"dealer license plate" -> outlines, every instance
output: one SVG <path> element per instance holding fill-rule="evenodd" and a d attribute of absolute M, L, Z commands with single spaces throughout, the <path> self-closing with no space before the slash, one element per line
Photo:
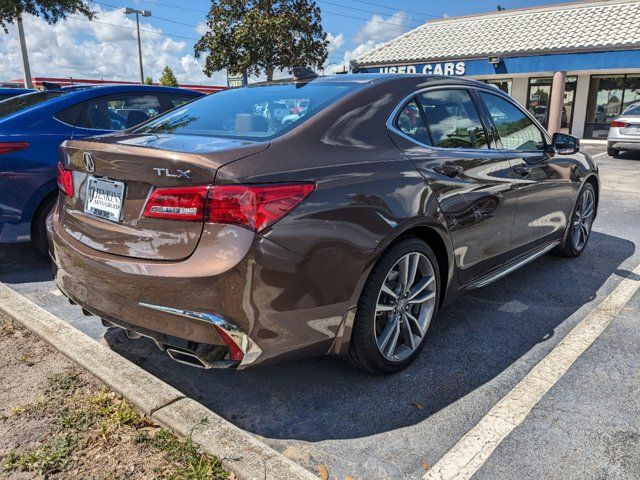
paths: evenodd
<path fill-rule="evenodd" d="M 121 220 L 122 207 L 124 202 L 125 186 L 124 182 L 117 181 L 101 178 L 89 177 L 86 192 L 85 209 L 85 213 L 104 219 L 116 222 Z"/>

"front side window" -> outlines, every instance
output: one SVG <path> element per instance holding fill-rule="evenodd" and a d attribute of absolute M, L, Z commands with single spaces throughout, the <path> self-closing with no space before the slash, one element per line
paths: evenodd
<path fill-rule="evenodd" d="M 523 151 L 538 151 L 543 150 L 545 146 L 545 142 L 543 134 L 528 116 L 509 101 L 495 95 L 483 92 L 480 92 L 480 96 L 484 102 L 496 126 L 503 148 L 508 150 Z"/>
<path fill-rule="evenodd" d="M 172 108 L 176 108 L 192 101 L 200 97 L 181 95 L 168 94 L 164 96 L 170 104 Z"/>
<path fill-rule="evenodd" d="M 415 100 L 411 100 L 402 108 L 397 117 L 395 124 L 396 128 L 406 135 L 423 144 L 430 144 L 430 140 L 428 131 L 421 114 L 418 106 Z"/>
<path fill-rule="evenodd" d="M 78 119 L 77 126 L 84 128 L 103 130 L 123 130 L 139 124 L 161 113 L 162 109 L 157 95 L 147 94 L 140 95 L 134 94 L 122 94 L 102 97 L 86 102 L 86 107 Z"/>
<path fill-rule="evenodd" d="M 256 85 L 247 87 L 227 90 L 203 97 L 166 114 L 140 128 L 140 133 L 171 133 L 191 135 L 213 136 L 258 141 L 266 140 L 282 134 L 286 131 L 360 86 L 354 82 L 334 82 L 312 81 L 307 83 L 291 83 Z"/>
<path fill-rule="evenodd" d="M 417 96 L 430 131 L 434 146 L 444 148 L 488 149 L 487 139 L 484 128 L 468 91 L 463 89 L 430 91 Z"/>

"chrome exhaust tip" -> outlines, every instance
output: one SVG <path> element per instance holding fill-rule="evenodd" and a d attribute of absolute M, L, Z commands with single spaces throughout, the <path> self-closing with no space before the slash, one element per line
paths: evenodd
<path fill-rule="evenodd" d="M 212 362 L 204 359 L 193 352 L 167 345 L 162 345 L 162 349 L 166 352 L 171 359 L 179 363 L 193 367 L 205 369 L 218 368 L 229 368 L 237 366 L 239 362 L 237 361 L 220 359 Z"/>

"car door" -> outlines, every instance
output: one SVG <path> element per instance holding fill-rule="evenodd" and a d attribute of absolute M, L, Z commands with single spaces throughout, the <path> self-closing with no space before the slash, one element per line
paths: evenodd
<path fill-rule="evenodd" d="M 438 201 L 450 233 L 460 282 L 464 285 L 500 266 L 510 259 L 510 237 L 516 209 L 515 184 L 510 163 L 491 148 L 493 141 L 477 110 L 471 91 L 466 88 L 438 87 L 419 92 L 404 103 L 390 120 L 389 129 L 396 144 L 414 163 L 429 184 Z"/>
<path fill-rule="evenodd" d="M 492 120 L 498 148 L 498 154 L 510 162 L 513 169 L 511 175 L 516 184 L 517 194 L 517 208 L 511 240 L 511 247 L 517 253 L 522 253 L 561 239 L 568 221 L 572 207 L 572 200 L 575 194 L 572 179 L 572 158 L 556 155 L 550 145 L 550 140 L 544 131 L 532 120 L 530 116 L 514 102 L 500 94 L 479 89 L 478 96 L 486 112 Z"/>
<path fill-rule="evenodd" d="M 165 110 L 156 94 L 146 93 L 124 93 L 102 96 L 86 101 L 76 122 L 73 134 L 73 139 L 78 139 L 127 129 L 143 122 L 157 115 Z"/>

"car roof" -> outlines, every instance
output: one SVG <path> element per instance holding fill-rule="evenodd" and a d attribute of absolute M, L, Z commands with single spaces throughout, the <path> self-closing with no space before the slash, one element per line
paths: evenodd
<path fill-rule="evenodd" d="M 171 87 L 151 85 L 125 84 L 104 84 L 100 85 L 73 85 L 50 89 L 50 91 L 58 90 L 71 92 L 82 91 L 87 91 L 103 93 L 119 93 L 132 91 L 133 92 L 141 91 L 173 93 L 187 94 L 191 94 L 195 96 L 200 96 L 203 94 L 199 92 L 178 87 Z"/>
<path fill-rule="evenodd" d="M 23 88 L 4 87 L 0 87 L 0 94 L 22 94 L 32 92 L 35 90 Z"/>

